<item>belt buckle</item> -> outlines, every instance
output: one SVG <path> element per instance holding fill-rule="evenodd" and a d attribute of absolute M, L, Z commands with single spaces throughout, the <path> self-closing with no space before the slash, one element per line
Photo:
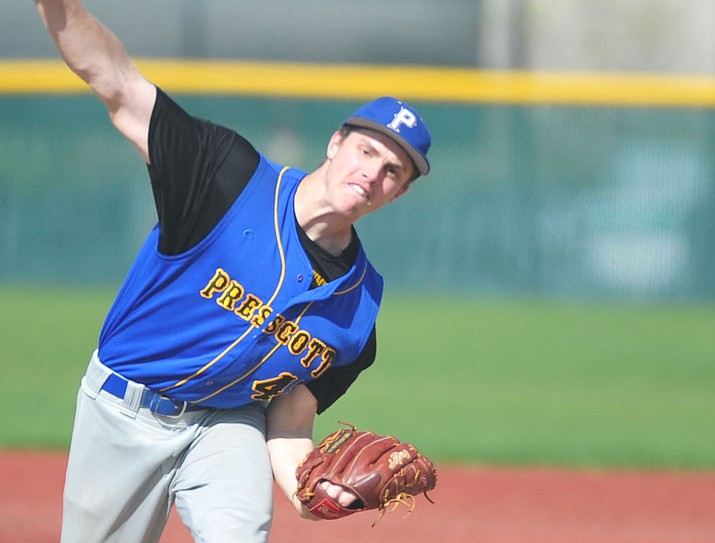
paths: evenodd
<path fill-rule="evenodd" d="M 145 393 L 149 393 L 150 397 L 147 406 L 152 412 L 171 419 L 177 419 L 184 415 L 187 409 L 188 402 L 184 401 L 175 400 L 171 398 L 149 390 L 150 389 L 145 389 Z M 181 404 L 181 408 L 179 412 L 175 414 L 163 413 L 160 407 L 163 401 L 176 408 L 179 403 Z"/>
<path fill-rule="evenodd" d="M 186 411 L 188 403 L 189 402 L 183 401 L 181 401 L 181 405 L 182 405 L 181 409 L 179 413 L 174 415 L 164 415 L 168 418 L 173 419 L 177 419 L 184 415 Z M 175 405 L 177 402 L 176 400 L 172 400 L 169 398 L 165 398 L 170 402 Z"/>

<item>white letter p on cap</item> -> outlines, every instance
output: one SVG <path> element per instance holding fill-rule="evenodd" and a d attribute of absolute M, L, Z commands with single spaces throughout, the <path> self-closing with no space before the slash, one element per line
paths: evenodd
<path fill-rule="evenodd" d="M 393 120 L 386 126 L 396 132 L 399 132 L 402 125 L 412 128 L 416 126 L 417 120 L 414 114 L 406 108 L 402 107 L 399 112 L 395 114 Z"/>

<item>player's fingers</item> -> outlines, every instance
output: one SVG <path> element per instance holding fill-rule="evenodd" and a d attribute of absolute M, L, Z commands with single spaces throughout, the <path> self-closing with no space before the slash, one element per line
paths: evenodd
<path fill-rule="evenodd" d="M 343 487 L 339 485 L 335 485 L 327 481 L 321 482 L 321 486 L 326 493 L 327 494 L 343 507 L 350 507 L 355 502 L 359 500 L 358 496 Z"/>

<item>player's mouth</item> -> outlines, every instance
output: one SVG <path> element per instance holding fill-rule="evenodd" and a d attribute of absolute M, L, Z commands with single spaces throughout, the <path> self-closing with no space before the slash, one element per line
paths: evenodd
<path fill-rule="evenodd" d="M 370 196 L 368 191 L 363 187 L 357 184 L 350 184 L 350 185 L 355 192 L 360 196 L 365 199 L 369 201 L 370 200 Z"/>

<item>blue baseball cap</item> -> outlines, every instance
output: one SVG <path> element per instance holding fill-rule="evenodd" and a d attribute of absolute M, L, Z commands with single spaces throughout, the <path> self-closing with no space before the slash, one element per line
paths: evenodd
<path fill-rule="evenodd" d="M 381 97 L 360 107 L 346 120 L 344 124 L 370 129 L 383 134 L 391 138 L 403 148 L 414 162 L 420 175 L 426 175 L 430 169 L 430 165 L 427 159 L 427 153 L 431 144 L 431 136 L 424 122 L 416 110 L 404 102 L 392 97 Z"/>

